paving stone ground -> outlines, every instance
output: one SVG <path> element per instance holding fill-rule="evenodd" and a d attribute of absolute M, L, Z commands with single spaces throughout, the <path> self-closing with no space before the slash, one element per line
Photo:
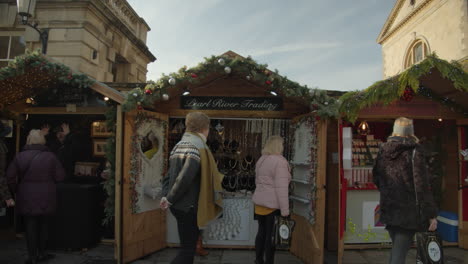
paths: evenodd
<path fill-rule="evenodd" d="M 113 259 L 114 250 L 112 245 L 98 245 L 97 247 L 84 251 L 52 251 L 56 255 L 55 259 L 42 263 L 46 264 L 112 264 L 116 262 Z M 254 264 L 254 250 L 220 249 L 209 249 L 210 254 L 205 257 L 196 257 L 195 264 Z M 383 264 L 388 262 L 389 249 L 374 249 L 372 250 L 348 250 L 344 252 L 343 264 Z M 18 239 L 5 241 L 0 238 L 0 264 L 23 264 L 27 255 L 25 243 L 24 239 Z M 133 262 L 132 264 L 169 264 L 177 252 L 176 248 L 168 248 Z M 445 264 L 468 264 L 468 251 L 453 247 L 444 248 L 445 258 Z M 303 262 L 293 255 L 286 251 L 277 251 L 275 264 L 302 264 Z M 333 254 L 326 254 L 324 263 L 331 264 L 337 263 L 336 258 Z M 410 252 L 406 264 L 415 264 L 415 251 L 413 248 Z"/>

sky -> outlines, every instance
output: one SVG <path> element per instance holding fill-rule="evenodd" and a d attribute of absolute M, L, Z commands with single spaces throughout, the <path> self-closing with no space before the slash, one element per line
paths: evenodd
<path fill-rule="evenodd" d="M 317 87 L 321 89 L 346 91 L 364 89 L 383 77 L 381 47 L 376 40 L 396 0 L 196 0 L 127 0 L 137 13 L 147 22 L 151 29 L 148 33 L 147 45 L 158 60 L 148 65 L 147 80 L 158 80 L 162 73 L 169 74 L 176 71 L 185 65 L 189 67 L 195 66 L 211 55 L 221 55 L 229 49 L 245 57 L 250 56 L 259 63 L 268 65 L 271 70 L 277 69 L 281 75 L 308 87 Z"/>

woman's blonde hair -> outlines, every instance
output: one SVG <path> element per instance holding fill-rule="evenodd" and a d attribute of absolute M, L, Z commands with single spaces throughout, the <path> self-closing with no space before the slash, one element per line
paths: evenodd
<path fill-rule="evenodd" d="M 269 155 L 282 154 L 284 147 L 283 145 L 284 141 L 282 137 L 280 136 L 272 136 L 268 138 L 263 149 L 262 150 L 262 154 L 265 155 Z"/>
<path fill-rule="evenodd" d="M 30 145 L 37 144 L 45 145 L 46 143 L 45 137 L 41 131 L 41 130 L 38 129 L 34 129 L 30 131 L 28 136 L 27 138 L 26 145 Z"/>
<path fill-rule="evenodd" d="M 413 120 L 408 118 L 402 117 L 400 117 L 395 120 L 392 134 L 391 136 L 410 138 L 414 139 L 417 143 L 419 140 L 414 134 L 414 129 Z"/>
<path fill-rule="evenodd" d="M 187 115 L 185 121 L 186 131 L 189 132 L 194 132 L 199 133 L 203 132 L 203 130 L 208 129 L 209 129 L 210 125 L 210 121 L 209 117 L 205 114 L 200 112 L 192 112 L 188 114 Z"/>

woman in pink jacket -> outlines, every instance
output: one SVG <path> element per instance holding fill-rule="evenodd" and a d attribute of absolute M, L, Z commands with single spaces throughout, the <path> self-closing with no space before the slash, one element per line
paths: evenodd
<path fill-rule="evenodd" d="M 283 138 L 279 136 L 271 136 L 267 141 L 262 151 L 262 155 L 256 164 L 256 189 L 252 198 L 255 205 L 255 215 L 259 225 L 255 243 L 256 255 L 256 264 L 274 264 L 274 258 L 275 246 L 272 240 L 272 234 L 274 226 L 274 219 L 276 215 L 289 216 L 289 210 L 288 188 L 291 177 L 289 165 L 287 161 L 282 155 L 283 149 Z"/>

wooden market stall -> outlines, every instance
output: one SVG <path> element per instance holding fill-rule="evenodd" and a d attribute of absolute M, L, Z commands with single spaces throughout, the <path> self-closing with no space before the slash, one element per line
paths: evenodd
<path fill-rule="evenodd" d="M 293 181 L 291 193 L 292 218 L 297 221 L 290 251 L 306 263 L 322 263 L 324 258 L 324 247 L 327 121 L 337 110 L 336 100 L 327 96 L 324 91 L 313 91 L 287 79 L 248 58 L 244 58 L 232 52 L 228 52 L 220 56 L 213 56 L 194 68 L 184 68 L 142 88 L 130 90 L 123 106 L 124 116 L 122 196 L 121 209 L 116 214 L 122 230 L 118 256 L 126 263 L 168 246 L 175 246 L 179 243 L 175 219 L 169 214 L 159 209 L 160 182 L 167 168 L 168 153 L 184 132 L 183 118 L 191 111 L 201 111 L 210 116 L 212 128 L 207 142 L 213 153 L 220 169 L 225 175 L 223 182 L 223 217 L 206 227 L 202 233 L 207 247 L 222 248 L 250 248 L 254 246 L 257 224 L 253 217 L 253 205 L 250 199 L 254 189 L 254 165 L 260 154 L 262 144 L 268 136 L 275 134 L 285 137 L 285 155 L 291 163 Z M 153 156 L 146 155 L 148 138 L 156 138 L 158 148 Z"/>
<path fill-rule="evenodd" d="M 31 129 L 39 129 L 46 124 L 51 128 L 48 137 L 48 144 L 53 151 L 58 144 L 55 134 L 62 123 L 68 123 L 71 129 L 67 140 L 71 144 L 63 163 L 67 173 L 67 180 L 58 186 L 58 211 L 51 230 L 49 245 L 56 248 L 75 249 L 87 248 L 95 245 L 100 242 L 103 236 L 102 223 L 104 215 L 104 198 L 112 193 L 105 193 L 101 183 L 100 170 L 104 169 L 107 160 L 105 150 L 107 146 L 107 139 L 113 137 L 112 131 L 106 125 L 106 115 L 111 108 L 110 101 L 113 105 L 123 103 L 125 97 L 122 93 L 69 68 L 51 58 L 35 52 L 28 52 L 24 55 L 16 58 L 9 66 L 0 69 L 0 93 L 1 119 L 15 126 L 12 137 L 8 139 L 9 147 L 9 161 L 23 146 L 27 135 Z M 15 221 L 17 232 L 22 229 L 19 221 Z M 109 103 L 105 102 L 104 97 L 109 98 Z M 113 229 L 108 236 L 113 237 Z"/>
<path fill-rule="evenodd" d="M 344 117 L 339 125 L 340 137 L 341 204 L 340 217 L 340 257 L 345 248 L 359 248 L 380 247 L 391 240 L 378 219 L 379 192 L 372 182 L 372 166 L 381 142 L 385 142 L 392 131 L 394 118 L 403 116 L 414 120 L 415 133 L 420 139 L 422 144 L 427 150 L 429 167 L 432 177 L 431 184 L 435 199 L 441 210 L 459 216 L 454 222 L 458 221 L 458 240 L 445 244 L 456 245 L 462 248 L 468 248 L 468 192 L 467 155 L 462 155 L 467 148 L 468 98 L 468 75 L 459 64 L 446 62 L 434 56 L 430 56 L 422 62 L 413 66 L 399 75 L 376 83 L 365 90 L 347 93 L 340 98 L 341 103 L 340 110 Z"/>

